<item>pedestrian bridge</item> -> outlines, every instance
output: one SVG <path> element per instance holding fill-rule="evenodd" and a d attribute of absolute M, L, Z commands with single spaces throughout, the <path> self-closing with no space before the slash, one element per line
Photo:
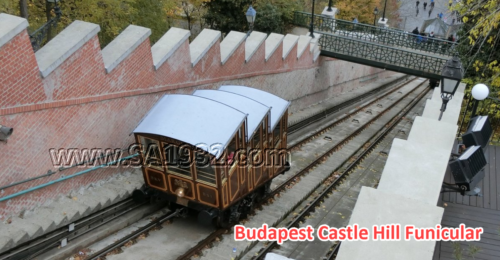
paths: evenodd
<path fill-rule="evenodd" d="M 437 80 L 441 78 L 441 71 L 446 61 L 456 53 L 456 43 L 434 38 L 422 37 L 400 30 L 350 22 L 321 15 L 314 15 L 314 33 L 320 35 L 318 43 L 321 48 L 321 55 L 361 64 L 404 73 L 411 75 Z M 311 21 L 311 13 L 301 12 L 294 12 L 294 25 L 309 28 Z"/>

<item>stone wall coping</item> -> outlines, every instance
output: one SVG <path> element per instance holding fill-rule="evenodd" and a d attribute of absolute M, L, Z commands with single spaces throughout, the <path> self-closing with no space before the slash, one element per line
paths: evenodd
<path fill-rule="evenodd" d="M 153 45 L 151 49 L 153 61 L 154 69 L 158 70 L 165 61 L 188 39 L 191 34 L 189 30 L 178 28 L 173 27 L 168 30 L 166 34 L 165 34 Z"/>
<path fill-rule="evenodd" d="M 107 73 L 109 73 L 115 68 L 124 60 L 143 42 L 151 35 L 151 29 L 134 25 L 130 25 L 102 50 L 102 55 L 105 67 Z"/>
<path fill-rule="evenodd" d="M 234 53 L 237 49 L 244 41 L 247 37 L 245 33 L 235 31 L 231 31 L 224 39 L 221 43 L 220 45 L 221 53 L 221 62 L 223 66 L 227 61 Z"/>
<path fill-rule="evenodd" d="M 283 42 L 283 59 L 286 59 L 289 54 L 298 42 L 299 38 L 299 36 L 291 34 L 288 34 L 284 37 Z"/>
<path fill-rule="evenodd" d="M 253 31 L 250 35 L 246 40 L 245 45 L 245 61 L 248 62 L 262 44 L 266 40 L 267 36 L 266 34 L 261 32 Z"/>
<path fill-rule="evenodd" d="M 298 47 L 297 58 L 299 59 L 305 51 L 309 45 L 312 39 L 310 36 L 300 35 L 299 37 L 298 44 L 297 42 Z"/>
<path fill-rule="evenodd" d="M 215 43 L 219 40 L 221 36 L 221 32 L 209 29 L 204 29 L 193 41 L 190 45 L 191 62 L 193 67 L 204 57 Z"/>
<path fill-rule="evenodd" d="M 265 42 L 265 59 L 267 62 L 272 55 L 277 49 L 281 44 L 283 41 L 285 36 L 280 34 L 272 33 L 267 37 L 267 38 Z"/>
<path fill-rule="evenodd" d="M 40 49 L 35 54 L 41 75 L 45 78 L 68 58 L 77 51 L 87 42 L 95 36 L 100 30 L 100 26 L 96 24 L 86 22 L 77 20 L 72 23 Z"/>
<path fill-rule="evenodd" d="M 28 23 L 26 19 L 19 17 L 3 13 L 1 13 L 0 16 L 0 48 L 28 27 Z"/>

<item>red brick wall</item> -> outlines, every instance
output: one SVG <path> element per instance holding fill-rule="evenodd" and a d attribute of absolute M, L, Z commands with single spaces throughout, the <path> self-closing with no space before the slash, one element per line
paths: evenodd
<path fill-rule="evenodd" d="M 313 62 L 309 47 L 300 58 L 296 58 L 297 46 L 294 47 L 286 59 L 282 60 L 282 44 L 269 60 L 265 61 L 265 43 L 260 46 L 248 63 L 245 62 L 245 44 L 240 45 L 225 64 L 221 66 L 220 53 L 220 42 L 216 43 L 196 65 L 192 68 L 189 52 L 189 42 L 184 42 L 176 51 L 158 70 L 154 71 L 149 38 L 142 43 L 108 75 L 105 70 L 97 36 L 87 42 L 44 79 L 40 76 L 38 65 L 27 34 L 24 30 L 0 48 L 0 124 L 14 128 L 14 133 L 6 143 L 0 143 L 0 186 L 37 176 L 56 169 L 52 164 L 49 148 L 125 148 L 133 142 L 130 134 L 141 119 L 164 93 L 189 93 L 198 88 L 217 88 L 220 84 L 242 83 L 274 93 L 290 100 L 308 100 L 304 104 L 294 106 L 298 108 L 328 98 L 323 96 L 312 99 L 307 95 L 329 86 L 341 72 L 325 70 L 318 81 L 318 70 L 328 63 L 338 63 L 340 68 L 349 63 L 336 60 Z M 103 169 L 0 203 L 0 218 L 19 213 L 24 208 L 31 208 L 59 195 L 108 177 L 120 170 L 114 169 Z M 76 168 L 2 191 L 2 197 L 76 172 L 84 168 Z M 355 77 L 347 75 L 340 78 L 356 78 L 380 72 L 380 70 L 353 64 L 359 72 Z"/>

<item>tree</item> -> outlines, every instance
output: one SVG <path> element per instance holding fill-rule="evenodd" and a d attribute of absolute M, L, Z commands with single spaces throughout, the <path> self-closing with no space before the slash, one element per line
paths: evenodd
<path fill-rule="evenodd" d="M 208 26 L 212 29 L 219 30 L 224 33 L 228 33 L 232 30 L 239 31 L 244 31 L 248 30 L 248 27 L 245 15 L 246 10 L 250 4 L 254 4 L 252 0 L 212 0 L 207 3 L 207 12 L 205 16 L 206 22 Z"/>
<path fill-rule="evenodd" d="M 58 2 L 62 12 L 62 16 L 57 28 L 57 32 L 59 32 L 75 20 L 79 20 L 100 24 L 101 30 L 98 35 L 100 40 L 101 46 L 105 46 L 130 24 L 135 24 L 152 29 L 151 41 L 154 42 L 158 39 L 168 30 L 169 26 L 167 19 L 169 13 L 176 5 L 177 0 L 123 0 L 119 1 L 113 0 L 67 0 Z M 47 22 L 47 19 L 56 16 L 51 8 L 53 4 L 47 7 L 45 1 L 35 0 L 26 0 L 28 9 L 29 32 L 33 32 Z M 0 12 L 20 16 L 20 0 L 2 0 L 0 3 Z"/>
<path fill-rule="evenodd" d="M 457 48 L 460 58 L 465 69 L 465 77 L 462 82 L 467 83 L 464 101 L 470 100 L 472 87 L 478 83 L 483 83 L 490 87 L 490 97 L 496 98 L 500 98 L 500 30 L 499 26 L 500 20 L 500 2 L 493 0 L 468 0 L 456 4 L 453 8 L 454 11 L 458 12 L 459 20 L 463 22 L 461 29 L 457 34 L 459 39 Z M 497 102 L 483 102 L 477 111 L 478 114 L 491 116 L 489 120 L 493 122 L 500 119 L 500 113 Z M 464 115 L 463 122 L 467 125 L 471 115 L 470 108 Z M 500 132 L 497 128 L 492 139 L 496 139 Z M 463 110 L 467 109 L 466 103 L 464 103 Z"/>
<path fill-rule="evenodd" d="M 135 0 L 131 5 L 134 11 L 130 20 L 130 23 L 148 28 L 152 30 L 150 38 L 151 43 L 154 43 L 158 40 L 167 32 L 170 27 L 170 23 L 167 16 L 167 12 L 175 8 L 177 4 L 172 0 Z"/>
<path fill-rule="evenodd" d="M 271 2 L 267 2 L 256 6 L 259 11 L 258 14 L 258 19 L 256 19 L 254 25 L 254 29 L 261 32 L 268 33 L 268 34 L 273 32 L 278 33 L 283 33 L 283 26 L 282 15 L 278 8 L 270 3 Z"/>
<path fill-rule="evenodd" d="M 500 93 L 500 50 L 500 30 L 499 26 L 500 22 L 500 2 L 493 0 L 487 0 L 483 1 L 477 0 L 468 0 L 455 5 L 454 10 L 458 12 L 463 24 L 458 34 L 460 39 L 458 49 L 460 56 L 466 70 L 467 68 L 464 82 L 471 86 L 477 83 L 485 83 L 490 87 L 490 91 L 498 98 Z"/>

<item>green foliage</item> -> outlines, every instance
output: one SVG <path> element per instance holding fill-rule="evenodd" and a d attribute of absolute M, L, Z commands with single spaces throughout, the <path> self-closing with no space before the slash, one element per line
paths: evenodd
<path fill-rule="evenodd" d="M 168 30 L 170 26 L 166 14 L 166 10 L 170 10 L 176 7 L 175 3 L 173 1 L 157 0 L 135 0 L 132 6 L 136 11 L 132 16 L 131 23 L 136 25 L 145 27 L 151 29 L 152 33 L 149 40 L 153 43 L 160 39 Z"/>
<path fill-rule="evenodd" d="M 250 0 L 212 0 L 207 3 L 207 12 L 205 15 L 206 24 L 212 29 L 219 30 L 224 33 L 228 33 L 232 30 L 239 31 L 244 31 L 248 30 L 248 25 L 246 19 L 245 13 L 249 6 L 254 1 Z"/>
<path fill-rule="evenodd" d="M 255 7 L 259 10 L 258 15 L 258 19 L 255 20 L 254 30 L 261 32 L 268 33 L 268 34 L 274 32 L 279 33 L 283 33 L 283 26 L 282 15 L 276 6 L 272 5 L 272 4 L 268 2 L 263 4 L 259 4 L 259 5 Z"/>
<path fill-rule="evenodd" d="M 268 33 L 273 32 L 280 33 L 284 33 L 292 23 L 294 11 L 302 10 L 302 5 L 305 0 L 212 0 L 207 3 L 207 12 L 205 16 L 207 25 L 214 29 L 227 33 L 232 30 L 241 31 L 246 31 L 249 29 L 245 14 L 250 4 L 252 4 L 257 13 L 254 29 L 260 31 Z"/>
<path fill-rule="evenodd" d="M 59 3 L 63 15 L 54 34 L 62 30 L 73 21 L 78 20 L 99 24 L 101 29 L 99 36 L 101 45 L 105 46 L 130 24 L 135 24 L 152 29 L 151 41 L 154 42 L 162 36 L 169 28 L 167 17 L 169 10 L 176 6 L 176 0 L 123 0 L 119 1 L 113 0 L 65 0 Z M 28 30 L 32 32 L 47 22 L 46 13 L 46 5 L 45 1 L 35 0 L 28 0 L 29 26 Z M 18 0 L 2 0 L 0 4 L 0 12 L 16 15 L 20 13 Z M 51 11 L 52 18 L 56 15 Z"/>
<path fill-rule="evenodd" d="M 460 14 L 463 25 L 458 34 L 460 41 L 458 46 L 458 50 L 462 61 L 466 69 L 466 79 L 464 80 L 470 87 L 478 83 L 484 83 L 490 87 L 491 96 L 500 97 L 500 30 L 499 26 L 500 22 L 500 2 L 493 0 L 466 0 L 455 5 L 454 9 Z"/>

